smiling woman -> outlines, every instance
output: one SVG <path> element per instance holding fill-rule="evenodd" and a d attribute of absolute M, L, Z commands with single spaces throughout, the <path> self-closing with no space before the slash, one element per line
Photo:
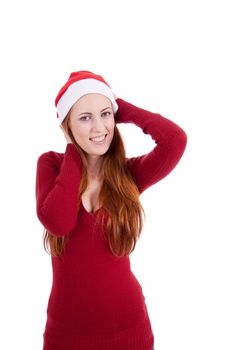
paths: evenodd
<path fill-rule="evenodd" d="M 129 255 L 134 249 L 142 231 L 143 211 L 139 198 L 140 194 L 170 173 L 183 154 L 186 143 L 186 135 L 179 126 L 159 114 L 150 112 L 135 106 L 119 98 L 115 99 L 111 89 L 102 77 L 91 72 L 81 71 L 72 73 L 67 82 L 59 92 L 56 101 L 58 119 L 67 141 L 67 145 L 64 153 L 48 152 L 41 155 L 38 159 L 36 185 L 37 215 L 46 230 L 45 239 L 45 247 L 50 250 L 52 256 L 53 282 L 47 310 L 47 320 L 44 335 L 44 350 L 67 349 L 78 350 L 151 350 L 155 341 L 142 288 L 131 269 Z M 149 153 L 133 158 L 126 158 L 123 142 L 116 124 L 131 122 L 141 128 L 145 134 L 149 134 L 155 142 L 155 146 Z"/>
<path fill-rule="evenodd" d="M 69 127 L 72 131 L 73 136 L 78 145 L 81 147 L 86 154 L 89 162 L 92 162 L 93 156 L 97 156 L 105 154 L 110 146 L 113 138 L 115 123 L 114 115 L 111 102 L 106 96 L 99 94 L 86 94 L 79 99 L 72 107 L 68 115 L 68 123 Z M 101 146 L 103 147 L 96 147 Z"/>

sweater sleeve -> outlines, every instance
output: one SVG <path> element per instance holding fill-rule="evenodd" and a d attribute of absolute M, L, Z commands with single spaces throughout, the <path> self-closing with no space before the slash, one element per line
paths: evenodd
<path fill-rule="evenodd" d="M 54 235 L 63 236 L 69 233 L 75 225 L 77 216 L 78 206 L 78 194 L 81 177 L 82 163 L 79 153 L 73 144 L 67 144 L 64 155 L 54 152 L 46 152 L 39 157 L 37 162 L 36 183 L 36 205 L 37 215 L 44 228 Z"/>
<path fill-rule="evenodd" d="M 173 122 L 159 114 L 150 112 L 118 98 L 117 101 L 118 107 L 118 111 L 116 115 L 116 123 L 132 123 L 141 128 L 144 133 L 150 135 L 155 142 L 155 148 L 150 152 L 141 156 L 130 158 L 128 160 L 128 166 L 141 194 L 142 192 L 166 176 L 172 171 L 179 161 L 185 149 L 187 140 L 185 132 L 177 125 Z"/>

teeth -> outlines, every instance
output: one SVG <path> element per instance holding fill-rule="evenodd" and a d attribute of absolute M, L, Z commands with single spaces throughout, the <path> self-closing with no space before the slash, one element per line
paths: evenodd
<path fill-rule="evenodd" d="M 105 135 L 100 137 L 91 138 L 92 141 L 100 142 L 104 140 L 105 139 Z"/>

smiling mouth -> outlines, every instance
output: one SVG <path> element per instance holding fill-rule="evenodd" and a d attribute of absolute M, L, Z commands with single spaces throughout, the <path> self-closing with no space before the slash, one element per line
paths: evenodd
<path fill-rule="evenodd" d="M 104 142 L 107 135 L 103 135 L 101 136 L 90 138 L 91 141 L 96 143 L 100 143 Z"/>

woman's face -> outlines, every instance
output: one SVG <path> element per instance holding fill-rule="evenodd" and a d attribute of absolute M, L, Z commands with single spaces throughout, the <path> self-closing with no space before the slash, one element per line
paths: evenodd
<path fill-rule="evenodd" d="M 88 154 L 94 156 L 101 156 L 107 152 L 113 139 L 115 123 L 114 115 L 111 102 L 106 96 L 100 94 L 92 93 L 83 96 L 74 104 L 70 112 L 69 125 L 76 142 Z"/>

